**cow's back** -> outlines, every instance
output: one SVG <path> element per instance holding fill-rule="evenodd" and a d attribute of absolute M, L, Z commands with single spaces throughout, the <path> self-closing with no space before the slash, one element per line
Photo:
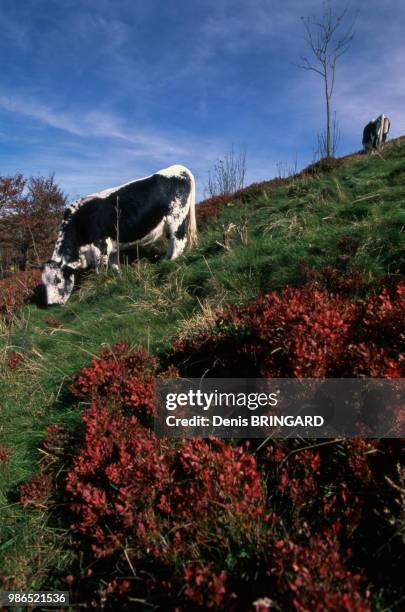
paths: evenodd
<path fill-rule="evenodd" d="M 187 173 L 171 176 L 157 173 L 149 177 L 123 185 L 123 186 L 84 198 L 78 205 L 74 205 L 66 211 L 63 227 L 63 239 L 59 247 L 59 255 L 63 257 L 65 261 L 73 261 L 79 258 L 79 251 L 81 247 L 92 244 L 96 245 L 108 238 L 115 240 L 117 236 L 117 219 L 119 220 L 118 231 L 120 242 L 133 242 L 141 239 L 155 229 L 169 212 L 173 201 L 177 201 L 180 206 L 186 206 L 190 190 L 190 178 Z"/>

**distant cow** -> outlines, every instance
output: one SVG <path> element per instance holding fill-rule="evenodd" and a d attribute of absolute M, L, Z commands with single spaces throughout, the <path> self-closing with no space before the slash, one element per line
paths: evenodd
<path fill-rule="evenodd" d="M 119 245 L 150 244 L 159 238 L 165 233 L 168 239 L 167 258 L 174 259 L 181 255 L 187 243 L 191 246 L 197 242 L 195 207 L 195 180 L 190 170 L 180 165 L 174 165 L 147 177 L 129 182 L 123 185 L 81 198 L 72 203 L 65 211 L 51 260 L 43 268 L 42 281 L 46 291 L 47 304 L 64 304 L 71 294 L 74 283 L 74 271 L 109 264 L 117 268 L 117 237 Z"/>
<path fill-rule="evenodd" d="M 390 120 L 382 114 L 376 119 L 369 122 L 364 129 L 362 143 L 365 151 L 370 151 L 378 149 L 385 143 L 390 127 Z"/>

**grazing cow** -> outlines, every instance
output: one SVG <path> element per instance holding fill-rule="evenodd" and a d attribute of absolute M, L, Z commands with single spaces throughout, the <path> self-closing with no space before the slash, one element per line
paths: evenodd
<path fill-rule="evenodd" d="M 364 128 L 362 141 L 363 147 L 366 152 L 378 149 L 385 143 L 390 127 L 390 120 L 382 114 L 376 119 L 369 122 Z"/>
<path fill-rule="evenodd" d="M 144 245 L 152 243 L 165 233 L 168 239 L 167 258 L 174 259 L 181 255 L 187 243 L 191 246 L 197 242 L 195 207 L 195 183 L 193 175 L 185 166 L 173 165 L 150 176 L 140 179 L 78 199 L 67 208 L 64 215 L 51 259 L 43 268 L 42 281 L 45 287 L 47 304 L 64 304 L 71 294 L 74 283 L 74 270 L 94 268 L 110 263 L 117 268 L 117 243 L 123 247 L 136 244 Z"/>

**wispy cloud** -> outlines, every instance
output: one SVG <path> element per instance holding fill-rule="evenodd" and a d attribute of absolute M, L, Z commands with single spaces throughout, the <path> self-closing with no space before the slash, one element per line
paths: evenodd
<path fill-rule="evenodd" d="M 95 110 L 84 111 L 80 109 L 76 112 L 58 111 L 49 106 L 28 98 L 22 99 L 15 97 L 0 96 L 0 108 L 38 120 L 46 125 L 83 138 L 92 138 L 96 137 L 120 140 L 137 147 L 138 154 L 149 155 L 163 157 L 173 155 L 183 155 L 187 153 L 187 149 L 183 146 L 175 143 L 153 131 L 149 132 L 135 129 L 127 125 L 125 121 L 118 116 L 111 113 Z"/>
<path fill-rule="evenodd" d="M 60 135 L 53 138 L 49 135 L 30 137 L 28 132 L 13 141 L 22 146 L 29 143 L 30 150 L 35 153 L 34 159 L 26 159 L 20 151 L 17 156 L 10 155 L 3 162 L 3 169 L 9 167 L 24 168 L 25 173 L 55 172 L 57 178 L 72 197 L 122 182 L 157 170 L 161 167 L 175 163 L 183 163 L 192 167 L 199 180 L 199 195 L 202 195 L 208 167 L 226 151 L 227 143 L 219 139 L 197 137 L 190 132 L 167 130 L 165 134 L 154 130 L 137 130 L 124 118 L 112 113 L 95 110 L 76 112 L 60 111 L 35 101 L 31 98 L 24 98 L 0 96 L 0 108 L 8 112 L 28 119 L 32 129 L 32 122 L 42 124 L 52 130 L 58 130 Z M 2 138 L 8 138 L 5 133 Z"/>

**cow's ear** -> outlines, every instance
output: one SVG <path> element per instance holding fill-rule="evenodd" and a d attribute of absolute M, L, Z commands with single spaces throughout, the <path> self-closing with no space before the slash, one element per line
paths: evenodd
<path fill-rule="evenodd" d="M 45 263 L 41 263 L 43 264 L 31 264 L 31 268 L 35 269 L 39 269 L 39 270 L 43 271 L 46 265 L 48 264 Z"/>

